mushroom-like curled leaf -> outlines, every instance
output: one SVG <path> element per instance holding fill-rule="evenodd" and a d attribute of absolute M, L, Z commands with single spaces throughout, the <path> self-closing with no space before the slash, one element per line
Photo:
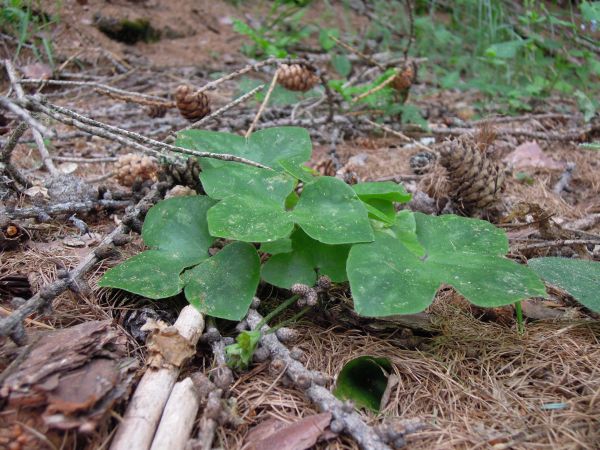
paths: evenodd
<path fill-rule="evenodd" d="M 423 249 L 422 257 L 416 243 L 403 242 L 408 238 L 392 229 L 376 233 L 375 242 L 353 245 L 346 265 L 356 312 L 360 315 L 376 317 L 398 314 L 409 314 L 423 311 L 432 301 L 441 284 L 449 284 L 470 301 L 478 306 L 492 307 L 510 304 L 528 297 L 545 295 L 544 285 L 533 271 L 504 257 L 508 250 L 508 242 L 504 232 L 485 221 L 447 215 L 436 217 L 414 212 L 417 239 Z"/>
<path fill-rule="evenodd" d="M 369 356 L 361 356 L 350 361 L 345 364 L 338 376 L 334 394 L 338 398 L 342 400 L 352 400 L 358 408 L 367 408 L 375 412 L 379 412 L 381 400 L 387 387 L 391 364 L 388 359 Z"/>
<path fill-rule="evenodd" d="M 596 312 L 600 312 L 600 294 L 597 292 L 600 287 L 600 262 L 590 261 L 578 259 L 554 257 L 543 257 L 529 260 L 528 265 L 543 279 L 549 283 L 559 287 L 566 291 L 582 304 L 586 307 Z"/>

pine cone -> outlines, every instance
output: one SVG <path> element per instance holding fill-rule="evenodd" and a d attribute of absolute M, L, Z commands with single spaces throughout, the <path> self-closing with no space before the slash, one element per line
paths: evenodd
<path fill-rule="evenodd" d="M 447 169 L 450 186 L 449 195 L 460 210 L 468 215 L 480 210 L 488 208 L 496 202 L 505 180 L 505 171 L 491 160 L 485 153 L 480 150 L 480 146 L 471 135 L 465 134 L 452 141 L 445 142 L 440 149 L 440 163 Z"/>
<path fill-rule="evenodd" d="M 176 105 L 183 117 L 184 117 L 190 121 L 197 121 L 209 114 L 211 110 L 209 103 L 209 99 L 203 92 L 194 92 L 190 86 L 184 85 L 180 85 L 177 89 L 175 95 Z"/>
<path fill-rule="evenodd" d="M 142 182 L 148 180 L 156 181 L 159 167 L 157 161 L 153 158 L 149 156 L 141 155 L 130 153 L 120 157 L 115 166 L 116 178 L 119 183 L 124 186 L 131 186 L 138 180 Z"/>
<path fill-rule="evenodd" d="M 333 159 L 330 157 L 324 157 L 315 164 L 314 169 L 320 174 L 324 176 L 335 176 L 337 171 Z"/>
<path fill-rule="evenodd" d="M 154 105 L 150 105 L 146 110 L 149 117 L 154 118 L 161 118 L 165 116 L 168 108 L 166 105 L 156 104 Z"/>
<path fill-rule="evenodd" d="M 398 91 L 407 91 L 416 80 L 417 74 L 417 67 L 414 62 L 409 64 L 400 72 L 395 76 L 393 81 L 391 82 L 391 86 Z"/>
<path fill-rule="evenodd" d="M 319 81 L 319 79 L 313 71 L 304 65 L 298 64 L 294 64 L 290 65 L 286 64 L 281 64 L 279 67 L 278 81 L 280 85 L 291 91 L 297 91 L 306 92 L 315 86 Z"/>
<path fill-rule="evenodd" d="M 417 153 L 410 158 L 410 166 L 415 174 L 421 175 L 429 171 L 436 160 L 436 156 L 435 153 L 427 151 Z"/>
<path fill-rule="evenodd" d="M 193 157 L 189 157 L 184 164 L 173 163 L 162 166 L 161 172 L 159 175 L 159 180 L 169 182 L 169 184 L 180 185 L 192 188 L 198 192 L 202 193 L 202 191 L 199 177 L 200 171 L 200 167 L 197 159 Z"/>

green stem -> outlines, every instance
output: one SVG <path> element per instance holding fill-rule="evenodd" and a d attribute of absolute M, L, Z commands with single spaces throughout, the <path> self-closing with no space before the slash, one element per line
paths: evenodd
<path fill-rule="evenodd" d="M 266 334 L 270 334 L 275 332 L 282 327 L 286 326 L 291 323 L 295 322 L 298 319 L 306 314 L 313 307 L 309 306 L 307 306 L 290 318 L 283 321 L 278 324 L 267 331 Z"/>
<path fill-rule="evenodd" d="M 277 315 L 287 308 L 297 300 L 299 296 L 295 295 L 290 298 L 286 300 L 279 305 L 262 319 L 255 329 L 260 330 L 270 320 Z"/>
<path fill-rule="evenodd" d="M 522 335 L 525 331 L 521 301 L 517 301 L 519 302 L 515 302 L 515 307 L 517 319 L 517 331 Z"/>

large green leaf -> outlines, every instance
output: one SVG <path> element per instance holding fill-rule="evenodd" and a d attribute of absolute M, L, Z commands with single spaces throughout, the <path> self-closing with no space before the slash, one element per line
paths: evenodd
<path fill-rule="evenodd" d="M 296 283 L 306 284 L 310 286 L 314 285 L 318 275 L 327 275 L 333 282 L 342 282 L 347 280 L 345 265 L 351 245 L 327 245 L 310 238 L 304 231 L 298 229 L 291 235 L 292 248 L 290 252 L 283 252 L 275 254 L 263 265 L 261 275 L 264 280 L 273 285 L 284 288 L 289 288 Z"/>
<path fill-rule="evenodd" d="M 410 249 L 403 243 L 407 237 L 392 231 L 376 233 L 375 242 L 353 245 L 346 265 L 356 312 L 364 316 L 381 316 L 416 313 L 425 309 L 432 301 L 438 288 L 443 284 L 449 284 L 474 304 L 486 307 L 491 307 L 509 304 L 528 297 L 544 295 L 545 291 L 543 284 L 531 269 L 504 258 L 508 248 L 508 241 L 503 231 L 484 221 L 449 215 L 437 217 L 414 213 L 418 240 L 425 252 L 422 257 L 418 256 L 418 248 Z"/>
<path fill-rule="evenodd" d="M 352 400 L 358 408 L 367 408 L 375 412 L 379 412 L 381 401 L 387 387 L 391 364 L 388 359 L 369 356 L 361 356 L 346 363 L 338 375 L 334 395 L 341 400 Z"/>
<path fill-rule="evenodd" d="M 152 248 L 133 257 L 106 272 L 99 282 L 99 286 L 118 288 L 153 299 L 165 298 L 178 294 L 184 286 L 179 276 L 183 270 L 208 258 L 208 249 L 215 239 L 209 234 L 206 218 L 207 210 L 215 203 L 207 196 L 189 196 L 187 197 L 178 197 L 162 201 L 150 209 L 143 225 L 142 236 L 146 245 Z"/>
<path fill-rule="evenodd" d="M 230 162 L 207 158 L 201 158 L 202 171 L 200 177 L 204 188 L 209 196 L 216 199 L 221 199 L 242 193 L 260 198 L 267 198 L 277 201 L 285 198 L 293 189 L 295 180 L 285 172 L 279 161 L 293 161 L 297 165 L 309 160 L 312 150 L 312 145 L 309 134 L 305 129 L 297 127 L 276 127 L 255 132 L 248 138 L 233 134 L 202 130 L 190 130 L 179 133 L 177 144 L 183 147 L 222 154 L 233 154 L 271 167 L 274 171 L 258 168 L 235 162 Z"/>
<path fill-rule="evenodd" d="M 234 134 L 203 130 L 189 130 L 180 132 L 178 136 L 177 145 L 201 151 L 208 151 L 223 154 L 231 154 L 249 159 L 278 170 L 277 161 L 291 159 L 298 161 L 309 161 L 312 149 L 312 145 L 308 131 L 299 127 L 275 127 L 253 132 L 249 138 Z"/>
<path fill-rule="evenodd" d="M 593 311 L 600 312 L 600 262 L 589 261 L 577 259 L 554 257 L 543 257 L 529 260 L 528 265 L 541 277 L 549 283 L 557 286 L 565 290 L 582 304 Z"/>
<path fill-rule="evenodd" d="M 207 194 L 214 199 L 221 199 L 241 193 L 258 198 L 265 198 L 275 201 L 283 201 L 294 189 L 295 181 L 289 174 L 254 167 L 235 162 L 210 161 L 207 159 L 203 164 L 203 169 L 200 175 L 200 179 Z"/>
<path fill-rule="evenodd" d="M 225 238 L 249 242 L 263 242 L 274 241 L 288 236 L 291 232 L 294 225 L 289 212 L 285 211 L 283 205 L 271 200 L 243 195 L 227 197 L 208 211 L 208 223 L 211 234 Z"/>
<path fill-rule="evenodd" d="M 331 177 L 319 177 L 315 181 L 305 185 L 300 200 L 293 212 L 294 219 L 310 237 L 326 244 L 340 244 L 360 242 L 369 242 L 373 240 L 373 232 L 368 217 L 367 210 L 352 188 L 341 180 Z"/>
<path fill-rule="evenodd" d="M 186 283 L 184 291 L 187 299 L 193 306 L 201 312 L 211 316 L 231 320 L 241 320 L 247 312 L 259 283 L 260 261 L 256 250 L 250 243 L 236 242 L 225 246 L 219 253 L 184 273 L 183 278 Z"/>

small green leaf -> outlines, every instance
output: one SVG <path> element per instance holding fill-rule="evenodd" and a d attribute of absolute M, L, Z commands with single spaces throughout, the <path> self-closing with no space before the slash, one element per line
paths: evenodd
<path fill-rule="evenodd" d="M 240 242 L 235 242 L 228 245 L 215 255 L 183 274 L 183 278 L 186 283 L 184 291 L 187 299 L 196 309 L 205 314 L 215 317 L 231 320 L 241 320 L 247 312 L 257 288 L 260 277 L 260 261 L 255 248 L 251 244 Z"/>
<path fill-rule="evenodd" d="M 319 177 L 313 182 L 306 184 L 299 202 L 293 212 L 293 217 L 306 233 L 314 239 L 327 244 L 341 244 L 359 242 L 368 242 L 373 240 L 373 232 L 368 217 L 368 213 L 365 207 L 351 187 L 339 179 L 331 177 Z"/>
<path fill-rule="evenodd" d="M 582 304 L 586 307 L 596 312 L 600 312 L 600 295 L 597 293 L 600 286 L 600 262 L 582 260 L 578 259 L 554 257 L 543 257 L 529 260 L 528 265 L 541 277 L 549 283 L 558 286 L 566 291 Z"/>
<path fill-rule="evenodd" d="M 330 245 L 324 244 L 311 238 L 301 229 L 297 229 L 291 236 L 293 252 L 275 254 L 263 265 L 261 275 L 264 280 L 273 285 L 284 288 L 289 288 L 297 282 L 311 286 L 315 284 L 318 275 L 326 275 L 334 282 L 342 282 L 347 280 L 345 265 L 351 245 Z"/>
<path fill-rule="evenodd" d="M 417 238 L 425 252 L 421 258 L 416 252 L 418 248 L 409 249 L 404 242 L 410 246 L 414 244 L 410 230 L 399 220 L 398 229 L 391 228 L 388 232 L 377 232 L 374 243 L 353 245 L 348 258 L 347 269 L 356 312 L 364 316 L 381 316 L 416 313 L 424 310 L 432 301 L 439 287 L 443 284 L 451 285 L 471 302 L 480 306 L 491 307 L 509 304 L 526 298 L 545 294 L 544 286 L 535 273 L 526 267 L 504 258 L 508 250 L 508 241 L 503 231 L 484 221 L 449 215 L 436 217 L 414 212 Z"/>
<path fill-rule="evenodd" d="M 236 343 L 225 347 L 226 360 L 229 367 L 238 370 L 243 370 L 247 369 L 251 362 L 254 353 L 261 337 L 261 333 L 258 329 L 254 331 L 244 331 L 239 334 L 236 339 Z"/>
<path fill-rule="evenodd" d="M 403 203 L 409 202 L 412 196 L 405 189 L 401 184 L 398 184 L 391 181 L 387 181 L 383 182 L 365 182 L 356 184 L 352 186 L 357 195 L 363 200 L 379 199 Z"/>
<path fill-rule="evenodd" d="M 319 41 L 323 50 L 328 51 L 334 47 L 336 43 L 331 37 L 339 38 L 339 30 L 336 28 L 331 28 L 327 29 L 322 29 L 319 34 Z"/>
<path fill-rule="evenodd" d="M 346 55 L 334 53 L 331 57 L 331 62 L 334 68 L 339 75 L 343 77 L 348 77 L 352 69 L 352 65 L 350 61 Z"/>
<path fill-rule="evenodd" d="M 392 367 L 390 361 L 386 358 L 381 358 L 370 356 L 361 356 L 350 361 L 344 365 L 338 376 L 336 386 L 333 392 L 336 397 L 341 400 L 352 400 L 355 404 L 357 408 L 367 408 L 378 414 L 380 408 L 380 403 L 387 387 L 389 375 Z"/>

